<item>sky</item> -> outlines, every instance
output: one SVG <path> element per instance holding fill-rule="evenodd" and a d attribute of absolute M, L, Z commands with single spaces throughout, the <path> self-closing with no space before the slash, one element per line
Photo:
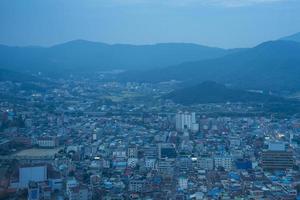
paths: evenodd
<path fill-rule="evenodd" d="M 0 0 L 0 44 L 15 46 L 26 46 L 31 45 L 48 46 L 76 39 L 82 39 L 109 43 L 146 44 L 173 42 L 185 42 L 227 48 L 251 47 L 265 41 L 277 39 L 300 31 L 300 0 Z"/>

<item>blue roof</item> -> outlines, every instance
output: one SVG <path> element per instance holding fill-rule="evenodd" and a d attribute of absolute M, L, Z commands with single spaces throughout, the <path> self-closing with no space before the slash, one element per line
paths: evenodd
<path fill-rule="evenodd" d="M 110 182 L 105 181 L 104 183 L 104 187 L 107 189 L 111 189 L 113 186 L 114 185 Z"/>
<path fill-rule="evenodd" d="M 229 175 L 229 178 L 236 180 L 240 180 L 240 176 L 236 173 L 232 172 L 229 172 L 228 177 Z"/>
<path fill-rule="evenodd" d="M 208 192 L 208 195 L 214 197 L 219 196 L 219 195 L 221 192 L 222 191 L 218 188 L 216 187 L 212 189 Z"/>

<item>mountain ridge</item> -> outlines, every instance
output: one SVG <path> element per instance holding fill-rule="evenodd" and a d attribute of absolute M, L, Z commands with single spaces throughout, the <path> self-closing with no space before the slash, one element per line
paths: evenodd
<path fill-rule="evenodd" d="M 300 32 L 284 37 L 280 38 L 280 40 L 285 40 L 289 41 L 300 42 Z"/>
<path fill-rule="evenodd" d="M 72 73 L 76 72 L 85 71 L 93 72 L 102 70 L 129 69 L 139 69 L 141 70 L 175 65 L 183 62 L 206 59 L 220 57 L 230 53 L 232 51 L 219 48 L 187 43 L 161 43 L 153 45 L 138 45 L 116 44 L 112 45 L 104 43 L 81 40 L 75 40 L 49 47 L 11 47 L 0 44 L 0 67 L 15 71 L 28 72 L 68 72 Z"/>
<path fill-rule="evenodd" d="M 226 55 L 218 58 L 192 62 L 187 62 L 176 66 L 168 67 L 161 69 L 155 69 L 144 72 L 131 71 L 120 75 L 120 79 L 127 81 L 132 81 L 157 82 L 173 80 L 188 82 L 199 83 L 208 80 L 215 81 L 224 84 L 228 84 L 245 89 L 270 89 L 275 90 L 290 89 L 300 89 L 300 43 L 289 41 L 270 41 L 261 44 L 253 48 Z"/>

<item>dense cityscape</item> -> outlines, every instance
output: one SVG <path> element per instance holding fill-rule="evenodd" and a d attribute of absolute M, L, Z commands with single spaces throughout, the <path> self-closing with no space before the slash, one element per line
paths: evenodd
<path fill-rule="evenodd" d="M 167 99 L 159 98 L 174 87 L 173 81 L 156 84 L 109 82 L 77 77 L 54 81 L 49 79 L 51 86 L 43 87 L 42 83 L 28 89 L 17 83 L 6 81 L 0 83 L 1 99 L 0 108 L 1 112 L 0 165 L 0 190 L 1 198 L 14 199 L 62 199 L 77 200 L 100 199 L 213 199 L 295 199 L 300 191 L 299 150 L 300 134 L 300 119 L 294 115 L 279 117 L 273 113 L 264 113 L 261 105 L 245 103 L 202 104 L 187 106 L 176 104 Z"/>
<path fill-rule="evenodd" d="M 0 200 L 300 200 L 300 0 L 0 0 Z"/>

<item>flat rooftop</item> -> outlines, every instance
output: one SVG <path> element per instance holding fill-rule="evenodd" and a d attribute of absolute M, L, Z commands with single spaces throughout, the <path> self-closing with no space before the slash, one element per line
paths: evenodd
<path fill-rule="evenodd" d="M 48 149 L 44 149 L 32 148 L 33 149 L 29 149 L 23 150 L 19 152 L 12 155 L 14 157 L 50 157 L 55 155 L 61 148 Z"/>

